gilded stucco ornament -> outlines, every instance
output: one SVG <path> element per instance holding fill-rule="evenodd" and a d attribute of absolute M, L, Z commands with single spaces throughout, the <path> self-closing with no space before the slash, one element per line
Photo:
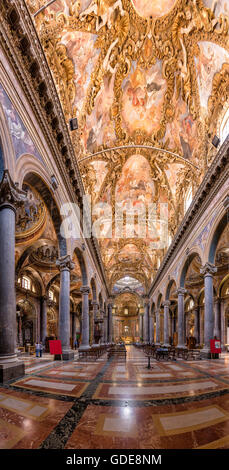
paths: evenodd
<path fill-rule="evenodd" d="M 166 14 L 160 17 L 145 17 L 138 14 L 130 0 L 93 0 L 84 11 L 80 1 L 66 2 L 64 11 L 48 10 L 35 17 L 36 27 L 58 90 L 66 120 L 77 114 L 80 129 L 71 134 L 86 193 L 91 195 L 93 203 L 111 200 L 113 217 L 116 189 L 127 161 L 134 154 L 143 156 L 149 164 L 151 178 L 154 185 L 153 201 L 167 200 L 169 211 L 169 234 L 174 235 L 184 214 L 184 200 L 187 188 L 191 185 L 194 194 L 206 171 L 214 153 L 210 141 L 224 108 L 223 98 L 228 96 L 228 64 L 223 64 L 220 71 L 215 74 L 209 99 L 207 116 L 202 113 L 198 72 L 196 62 L 200 56 L 200 42 L 208 42 L 229 51 L 229 18 L 223 13 L 216 17 L 214 1 L 211 9 L 206 7 L 203 0 L 177 0 Z M 66 37 L 77 32 L 94 39 L 93 47 L 97 54 L 92 64 L 81 108 L 76 99 L 76 66 L 70 53 Z M 111 267 L 111 261 L 105 264 L 111 284 L 122 274 L 127 272 L 145 282 L 149 274 L 157 268 L 157 260 L 152 261 L 152 253 L 146 240 L 140 239 L 135 241 L 146 263 L 132 263 L 132 267 L 117 258 L 124 244 L 113 240 L 113 257 L 116 261 Z M 139 122 L 134 127 L 132 118 L 128 123 L 128 110 L 133 111 L 144 99 L 149 108 L 156 96 L 161 98 L 152 111 L 160 110 L 154 125 L 150 124 L 154 118 L 153 113 L 149 114 L 148 128 Z M 108 96 L 104 93 L 105 83 L 110 94 L 110 106 L 105 119 L 109 122 L 112 144 L 106 135 L 100 139 L 105 125 L 100 115 L 98 100 Z M 154 150 L 121 149 L 103 153 L 104 149 L 119 146 L 143 145 L 154 146 L 180 155 L 183 159 Z M 193 148 L 185 141 L 181 124 L 181 115 L 186 115 L 186 135 L 194 129 L 195 135 Z M 98 188 L 97 173 L 94 164 L 106 163 L 106 173 Z M 43 5 L 43 1 L 27 0 L 32 14 Z M 90 139 L 85 137 L 85 131 L 96 115 L 97 120 L 95 126 L 88 129 Z M 87 144 L 98 131 L 94 146 L 87 148 Z M 105 260 L 106 248 L 101 240 L 100 247 Z M 161 259 L 164 253 L 158 250 L 157 256 Z M 129 104 L 127 95 L 132 102 L 132 108 L 128 108 Z M 147 112 L 141 122 L 147 121 Z M 191 163 L 196 165 L 199 169 L 192 168 Z M 93 152 L 101 153 L 93 157 Z"/>

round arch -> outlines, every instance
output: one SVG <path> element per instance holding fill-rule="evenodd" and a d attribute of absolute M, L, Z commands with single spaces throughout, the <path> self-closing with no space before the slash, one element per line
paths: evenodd
<path fill-rule="evenodd" d="M 173 279 L 171 279 L 168 284 L 166 290 L 165 296 L 165 300 L 169 300 L 170 296 L 171 289 L 174 283 L 176 287 L 176 281 Z"/>
<path fill-rule="evenodd" d="M 186 260 L 182 268 L 179 283 L 179 287 L 180 287 L 184 288 L 185 284 L 185 280 L 186 278 L 187 272 L 191 264 L 195 257 L 199 257 L 201 260 L 200 255 L 198 252 L 194 252 L 190 254 L 189 255 Z"/>
<path fill-rule="evenodd" d="M 38 174 L 33 172 L 30 172 L 25 174 L 23 181 L 23 183 L 28 183 L 30 186 L 35 188 L 38 192 L 43 200 L 50 214 L 56 233 L 58 241 L 59 248 L 59 252 L 60 256 L 67 256 L 67 245 L 66 240 L 61 234 L 60 228 L 61 228 L 62 221 L 57 203 L 56 202 L 51 191 L 44 180 Z"/>
<path fill-rule="evenodd" d="M 94 279 L 92 276 L 91 280 L 90 285 L 91 283 L 92 296 L 92 300 L 95 301 L 97 300 L 97 293 L 96 284 Z"/>
<path fill-rule="evenodd" d="M 101 292 L 100 292 L 98 297 L 99 307 L 102 311 L 103 308 L 103 300 Z"/>
<path fill-rule="evenodd" d="M 3 169 L 8 169 L 11 177 L 14 181 L 15 179 L 15 153 L 13 144 L 10 132 L 2 106 L 0 105 L 0 160 L 2 168 Z M 0 174 L 0 178 L 1 180 L 1 176 Z"/>
<path fill-rule="evenodd" d="M 219 286 L 218 292 L 220 297 L 222 296 L 222 292 L 224 288 L 225 284 L 229 282 L 229 274 L 227 274 L 222 280 Z"/>
<path fill-rule="evenodd" d="M 82 285 L 84 286 L 88 286 L 88 276 L 87 272 L 86 265 L 83 253 L 82 252 L 77 246 L 74 250 L 74 252 L 76 255 L 77 259 L 79 263 L 80 268 L 82 277 Z"/>
<path fill-rule="evenodd" d="M 157 303 L 156 306 L 157 304 L 157 309 L 160 308 L 162 301 L 162 295 L 160 292 L 157 299 Z"/>
<path fill-rule="evenodd" d="M 211 239 L 208 256 L 208 261 L 213 264 L 215 263 L 215 257 L 218 243 L 223 232 L 227 225 L 229 221 L 229 210 L 225 212 L 225 213 L 219 222 L 217 226 Z"/>

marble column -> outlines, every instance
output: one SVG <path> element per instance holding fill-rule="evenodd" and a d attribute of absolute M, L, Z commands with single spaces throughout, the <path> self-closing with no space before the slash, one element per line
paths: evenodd
<path fill-rule="evenodd" d="M 154 343 L 154 319 L 153 315 L 150 315 L 149 318 L 149 340 L 150 344 Z"/>
<path fill-rule="evenodd" d="M 102 346 L 105 342 L 105 338 L 104 337 L 105 333 L 104 320 L 104 311 L 100 309 L 100 315 L 103 321 L 102 321 L 100 325 L 101 325 L 101 333 L 100 344 L 102 344 Z"/>
<path fill-rule="evenodd" d="M 16 306 L 15 283 L 15 216 L 17 208 L 21 206 L 26 200 L 26 193 L 20 190 L 13 182 L 9 174 L 8 170 L 5 170 L 0 185 L 0 383 L 5 383 L 12 379 L 15 379 L 24 375 L 24 362 L 17 360 L 16 347 Z"/>
<path fill-rule="evenodd" d="M 214 325 L 213 299 L 213 275 L 218 269 L 212 264 L 207 262 L 201 269 L 200 271 L 204 276 L 205 301 L 204 308 L 204 346 L 202 352 L 203 357 L 211 358 L 210 349 L 210 340 L 213 339 Z"/>
<path fill-rule="evenodd" d="M 113 327 L 112 310 L 112 303 L 109 303 L 108 306 L 108 342 L 111 343 L 113 342 Z"/>
<path fill-rule="evenodd" d="M 41 321 L 41 325 L 40 329 L 41 333 L 41 337 L 40 338 L 43 345 L 44 347 L 45 345 L 45 340 L 47 336 L 47 296 L 42 296 L 41 299 L 41 316 L 40 314 Z"/>
<path fill-rule="evenodd" d="M 79 349 L 81 350 L 90 349 L 89 339 L 89 298 L 90 288 L 87 286 L 82 286 L 80 290 L 82 294 L 82 328 L 81 343 Z"/>
<path fill-rule="evenodd" d="M 168 347 L 169 345 L 169 310 L 170 302 L 171 301 L 167 300 L 163 303 L 164 311 L 164 345 Z"/>
<path fill-rule="evenodd" d="M 196 340 L 196 347 L 199 346 L 200 337 L 199 330 L 199 308 L 197 304 L 194 308 L 194 337 Z"/>
<path fill-rule="evenodd" d="M 104 319 L 104 343 L 107 344 L 108 340 L 108 317 L 106 312 L 105 310 Z"/>
<path fill-rule="evenodd" d="M 97 314 L 99 305 L 97 301 L 95 300 L 92 301 L 93 310 L 93 314 L 92 329 L 92 345 L 95 345 L 95 322 L 97 318 Z"/>
<path fill-rule="evenodd" d="M 184 338 L 184 296 L 186 292 L 187 291 L 183 288 L 181 287 L 177 290 L 178 298 L 178 341 L 177 348 L 183 348 L 185 347 Z"/>
<path fill-rule="evenodd" d="M 72 332 L 73 344 L 73 348 L 75 348 L 75 343 L 74 345 L 76 338 L 76 314 L 74 311 L 72 314 Z"/>
<path fill-rule="evenodd" d="M 142 337 L 143 339 L 143 314 L 139 314 L 139 332 L 140 342 Z"/>
<path fill-rule="evenodd" d="M 221 307 L 220 298 L 217 298 L 214 304 L 215 309 L 214 324 L 214 337 L 215 335 L 217 339 L 220 339 L 221 337 L 220 333 L 221 329 Z"/>
<path fill-rule="evenodd" d="M 58 336 L 61 342 L 62 348 L 62 360 L 74 360 L 74 353 L 71 349 L 70 344 L 70 271 L 73 269 L 74 265 L 69 255 L 65 255 L 59 259 L 56 263 L 60 271 L 60 283 L 59 306 L 59 329 Z"/>
<path fill-rule="evenodd" d="M 156 344 L 159 345 L 160 343 L 160 309 L 156 310 Z"/>
<path fill-rule="evenodd" d="M 143 339 L 144 343 L 148 343 L 149 341 L 149 301 L 150 300 L 146 299 L 144 301 L 144 311 L 143 328 Z"/>
<path fill-rule="evenodd" d="M 172 311 L 169 315 L 169 336 L 171 339 L 172 342 L 173 340 L 173 314 Z"/>
<path fill-rule="evenodd" d="M 226 338 L 225 323 L 225 303 L 224 299 L 221 299 L 221 347 L 222 351 L 226 351 L 226 349 L 225 344 L 227 344 Z"/>

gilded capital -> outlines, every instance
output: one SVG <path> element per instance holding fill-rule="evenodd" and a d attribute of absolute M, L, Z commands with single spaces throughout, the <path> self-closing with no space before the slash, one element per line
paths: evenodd
<path fill-rule="evenodd" d="M 217 267 L 211 263 L 207 262 L 200 270 L 200 273 L 204 275 L 205 276 L 213 275 L 213 274 L 217 272 Z"/>
<path fill-rule="evenodd" d="M 24 203 L 26 202 L 26 196 L 27 196 L 25 191 L 19 189 L 15 183 L 13 182 L 11 178 L 8 170 L 4 170 L 3 176 L 2 180 L 0 184 L 0 209 L 4 208 L 4 207 L 8 206 L 15 210 L 19 207 Z"/>
<path fill-rule="evenodd" d="M 183 296 L 187 293 L 187 290 L 185 288 L 181 287 L 179 287 L 176 292 L 178 296 L 180 295 L 184 295 Z"/>
<path fill-rule="evenodd" d="M 171 303 L 170 302 L 169 300 L 165 300 L 162 305 L 164 306 L 162 307 L 169 307 Z"/>
<path fill-rule="evenodd" d="M 90 290 L 89 286 L 83 286 L 80 288 L 80 292 L 84 295 L 89 295 L 90 291 Z"/>
<path fill-rule="evenodd" d="M 69 270 L 69 271 L 73 269 L 74 268 L 74 264 L 71 259 L 69 255 L 66 255 L 60 258 L 56 261 L 56 265 L 57 265 L 60 271 Z"/>

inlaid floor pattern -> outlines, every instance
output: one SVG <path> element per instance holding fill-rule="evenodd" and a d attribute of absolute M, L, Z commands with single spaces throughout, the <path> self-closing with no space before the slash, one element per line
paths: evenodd
<path fill-rule="evenodd" d="M 25 357 L 25 376 L 5 386 L 0 387 L 0 448 L 7 449 L 51 448 L 56 449 L 102 449 L 229 449 L 229 355 L 225 354 L 217 360 L 191 361 L 151 361 L 151 369 L 147 368 L 148 361 L 143 352 L 132 346 L 127 346 L 127 361 L 108 360 L 106 354 L 98 361 L 79 361 L 77 353 L 73 362 L 54 361 L 50 354 L 42 358 Z"/>

